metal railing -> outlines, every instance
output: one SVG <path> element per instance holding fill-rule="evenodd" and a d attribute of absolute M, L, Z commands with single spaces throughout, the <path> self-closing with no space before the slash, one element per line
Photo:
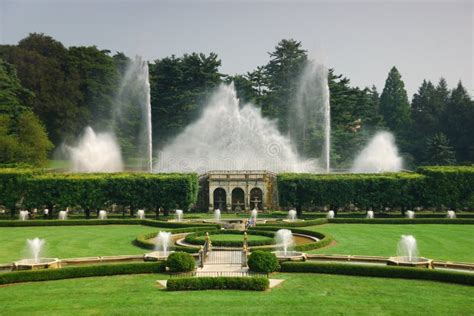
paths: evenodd
<path fill-rule="evenodd" d="M 192 272 L 188 272 L 172 274 L 171 273 L 170 278 L 183 277 L 264 277 L 268 278 L 268 274 L 248 271 L 206 271 L 202 272 L 198 271 L 194 271 Z"/>

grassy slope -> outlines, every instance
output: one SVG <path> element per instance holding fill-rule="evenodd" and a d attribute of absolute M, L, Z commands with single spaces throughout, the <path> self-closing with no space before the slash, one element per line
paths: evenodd
<path fill-rule="evenodd" d="M 472 246 L 472 242 L 474 239 L 474 227 L 471 225 L 441 225 L 423 224 L 411 225 L 343 224 L 328 224 L 324 225 L 308 227 L 304 228 L 307 229 L 331 234 L 337 241 L 337 245 L 319 250 L 309 251 L 313 253 L 338 254 L 367 255 L 388 256 L 395 255 L 397 250 L 397 245 L 401 235 L 414 235 L 417 240 L 419 251 L 422 256 L 435 259 L 444 260 L 474 262 L 474 252 Z"/>
<path fill-rule="evenodd" d="M 10 304 L 2 304 L 2 314 L 7 315 L 75 315 L 112 314 L 117 315 L 144 314 L 181 315 L 252 315 L 309 315 L 326 314 L 393 315 L 417 315 L 421 314 L 442 315 L 458 315 L 469 314 L 474 308 L 474 287 L 437 283 L 437 282 L 326 275 L 292 274 L 282 274 L 275 277 L 287 279 L 281 286 L 268 292 L 219 291 L 171 292 L 156 289 L 155 280 L 167 277 L 156 275 L 148 275 L 101 277 L 22 284 L 0 288 L 0 299 L 4 302 L 17 302 Z"/>
<path fill-rule="evenodd" d="M 64 258 L 73 257 L 98 256 L 128 254 L 141 254 L 146 251 L 133 245 L 132 242 L 138 234 L 152 232 L 158 230 L 158 228 L 134 225 L 105 225 L 103 226 L 67 226 L 45 227 L 26 227 L 0 228 L 0 263 L 7 263 L 25 257 L 27 253 L 26 239 L 31 239 L 37 237 L 46 239 L 46 244 L 44 256 Z"/>

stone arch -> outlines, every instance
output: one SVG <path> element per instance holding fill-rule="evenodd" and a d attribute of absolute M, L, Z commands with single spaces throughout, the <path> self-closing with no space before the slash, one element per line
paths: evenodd
<path fill-rule="evenodd" d="M 255 187 L 250 190 L 250 201 L 249 199 L 251 209 L 256 208 L 259 210 L 263 210 L 263 190 L 258 187 Z"/>
<path fill-rule="evenodd" d="M 242 188 L 238 187 L 237 187 L 232 190 L 232 197 L 231 201 L 232 205 L 232 209 L 233 211 L 237 211 L 244 210 L 245 208 L 245 192 Z"/>
<path fill-rule="evenodd" d="M 214 209 L 218 209 L 218 208 L 222 211 L 226 210 L 227 198 L 227 193 L 225 189 L 221 187 L 217 188 L 213 191 L 213 207 Z"/>

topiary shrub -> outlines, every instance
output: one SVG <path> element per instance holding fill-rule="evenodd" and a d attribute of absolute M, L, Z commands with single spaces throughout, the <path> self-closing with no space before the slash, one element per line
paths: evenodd
<path fill-rule="evenodd" d="M 262 291 L 269 289 L 269 280 L 265 277 L 188 277 L 182 278 L 172 278 L 167 281 L 167 291 L 204 290 L 239 290 Z"/>
<path fill-rule="evenodd" d="M 189 272 L 194 270 L 195 268 L 195 261 L 193 257 L 189 254 L 184 252 L 174 252 L 169 255 L 166 261 L 166 265 L 172 273 L 173 272 Z"/>
<path fill-rule="evenodd" d="M 249 257 L 248 261 L 248 265 L 251 271 L 257 272 L 268 273 L 274 272 L 279 270 L 280 266 L 278 260 L 274 254 L 270 252 L 260 251 L 253 251 Z"/>

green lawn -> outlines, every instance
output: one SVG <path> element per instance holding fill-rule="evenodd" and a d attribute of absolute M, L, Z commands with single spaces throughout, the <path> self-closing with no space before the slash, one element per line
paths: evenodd
<path fill-rule="evenodd" d="M 361 315 L 469 315 L 474 309 L 474 287 L 463 286 L 425 281 L 310 274 L 281 274 L 274 277 L 287 279 L 281 286 L 266 292 L 218 291 L 171 292 L 157 289 L 155 280 L 168 277 L 157 275 L 147 275 L 100 277 L 20 284 L 0 288 L 0 301 L 12 303 L 2 304 L 2 315 L 147 315 L 151 314 L 172 315 L 336 315 L 344 314 Z"/>
<path fill-rule="evenodd" d="M 46 239 L 44 256 L 63 258 L 91 256 L 98 256 L 128 254 L 141 254 L 147 251 L 133 245 L 132 242 L 139 234 L 160 230 L 157 228 L 135 225 L 99 225 L 97 226 L 61 226 L 39 227 L 18 227 L 0 228 L 0 263 L 6 263 L 26 257 L 27 253 L 26 240 L 37 237 Z"/>
<path fill-rule="evenodd" d="M 334 246 L 312 251 L 309 253 L 341 254 L 364 255 L 387 256 L 395 255 L 397 250 L 397 245 L 401 235 L 414 235 L 417 240 L 420 255 L 433 259 L 457 261 L 474 262 L 474 252 L 473 248 L 474 234 L 474 225 L 453 225 L 445 224 L 441 225 L 431 224 L 417 224 L 413 225 L 405 224 L 401 225 L 377 224 L 327 224 L 318 226 L 306 227 L 304 229 L 312 230 L 330 234 L 337 240 L 337 244 Z"/>
<path fill-rule="evenodd" d="M 239 241 L 243 242 L 243 235 L 241 234 L 211 234 L 210 237 L 211 241 Z M 264 241 L 273 240 L 273 238 L 265 236 L 255 235 L 248 234 L 247 236 L 249 241 Z M 195 239 L 201 240 L 205 240 L 206 236 L 200 236 Z"/>

